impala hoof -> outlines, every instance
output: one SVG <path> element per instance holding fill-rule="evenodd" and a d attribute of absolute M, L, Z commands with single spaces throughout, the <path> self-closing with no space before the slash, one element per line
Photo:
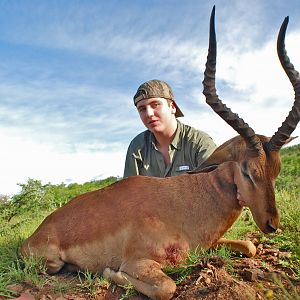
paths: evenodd
<path fill-rule="evenodd" d="M 244 253 L 246 256 L 250 258 L 255 256 L 256 254 L 256 246 L 250 241 L 244 241 L 246 242 L 246 246 L 247 252 Z"/>

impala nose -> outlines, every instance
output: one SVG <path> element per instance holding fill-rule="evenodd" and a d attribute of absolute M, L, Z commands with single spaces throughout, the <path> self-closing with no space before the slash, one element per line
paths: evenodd
<path fill-rule="evenodd" d="M 269 219 L 267 222 L 266 226 L 269 233 L 273 233 L 276 232 L 276 231 L 278 227 L 279 226 L 275 225 L 272 219 Z"/>

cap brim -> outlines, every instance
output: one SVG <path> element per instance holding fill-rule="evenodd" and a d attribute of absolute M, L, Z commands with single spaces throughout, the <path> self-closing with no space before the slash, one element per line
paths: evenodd
<path fill-rule="evenodd" d="M 184 115 L 174 100 L 173 101 L 175 108 L 176 106 L 176 111 L 175 116 L 176 118 L 181 117 L 185 116 Z"/>

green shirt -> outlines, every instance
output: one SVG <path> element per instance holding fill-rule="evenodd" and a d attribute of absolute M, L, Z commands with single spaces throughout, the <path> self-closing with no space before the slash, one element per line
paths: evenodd
<path fill-rule="evenodd" d="M 200 166 L 212 153 L 217 147 L 210 136 L 204 132 L 184 124 L 177 120 L 178 124 L 174 139 L 169 147 L 169 151 L 171 162 L 170 164 L 166 166 L 162 153 L 157 149 L 155 136 L 148 130 L 145 131 L 136 136 L 131 142 L 128 148 L 125 165 L 124 177 L 140 175 L 160 177 L 175 176 L 196 168 Z"/>

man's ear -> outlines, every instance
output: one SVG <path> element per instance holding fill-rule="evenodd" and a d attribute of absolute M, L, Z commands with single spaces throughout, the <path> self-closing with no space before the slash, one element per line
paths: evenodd
<path fill-rule="evenodd" d="M 169 104 L 172 110 L 172 112 L 175 116 L 176 112 L 176 107 L 173 100 L 172 102 L 171 100 L 170 104 Z"/>

